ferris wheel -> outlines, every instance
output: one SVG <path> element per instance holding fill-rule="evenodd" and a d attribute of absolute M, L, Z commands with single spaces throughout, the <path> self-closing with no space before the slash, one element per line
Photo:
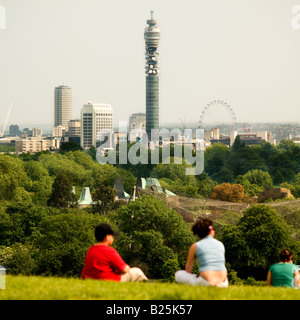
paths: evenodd
<path fill-rule="evenodd" d="M 227 109 L 231 117 L 232 123 L 231 128 L 232 126 L 232 130 L 236 130 L 237 127 L 236 122 L 236 117 L 232 108 L 228 103 L 222 100 L 213 100 L 205 106 L 205 107 L 201 114 L 199 124 L 200 122 L 200 128 L 203 129 L 204 129 L 204 120 L 210 108 L 214 106 L 218 105 Z"/>

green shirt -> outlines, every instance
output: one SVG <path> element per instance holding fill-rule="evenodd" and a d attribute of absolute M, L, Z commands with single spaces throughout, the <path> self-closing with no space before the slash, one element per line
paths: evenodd
<path fill-rule="evenodd" d="M 290 263 L 279 263 L 272 265 L 270 269 L 272 276 L 272 286 L 279 287 L 293 287 L 293 283 L 294 277 L 295 272 L 298 271 L 298 266 L 294 264 Z"/>

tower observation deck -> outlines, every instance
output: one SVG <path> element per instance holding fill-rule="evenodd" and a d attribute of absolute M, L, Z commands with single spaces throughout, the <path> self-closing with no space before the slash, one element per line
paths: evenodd
<path fill-rule="evenodd" d="M 159 75 L 160 71 L 159 66 L 159 54 L 158 50 L 160 37 L 160 31 L 157 25 L 157 21 L 153 17 L 153 11 L 151 11 L 151 19 L 147 21 L 147 26 L 144 33 L 145 45 L 145 57 L 146 63 L 145 67 L 146 77 L 146 131 L 149 137 L 151 137 L 151 129 L 159 129 Z"/>

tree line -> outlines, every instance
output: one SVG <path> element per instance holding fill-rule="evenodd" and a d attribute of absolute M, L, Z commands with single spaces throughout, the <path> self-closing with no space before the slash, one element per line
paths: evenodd
<path fill-rule="evenodd" d="M 184 266 L 189 246 L 197 239 L 191 234 L 190 228 L 176 212 L 166 207 L 163 201 L 146 196 L 126 205 L 114 201 L 115 192 L 113 188 L 116 177 L 121 177 L 126 192 L 130 193 L 136 182 L 136 177 L 157 177 L 162 186 L 178 194 L 200 197 L 213 197 L 224 182 L 238 190 L 237 195 L 242 189 L 243 199 L 231 198 L 231 201 L 245 201 L 244 196 L 252 197 L 261 191 L 279 183 L 290 186 L 295 197 L 300 183 L 297 156 L 300 148 L 289 141 L 283 141 L 276 147 L 264 142 L 257 146 L 246 147 L 237 140 L 231 149 L 217 143 L 205 151 L 205 171 L 199 176 L 185 176 L 185 169 L 189 164 L 152 165 L 142 166 L 98 164 L 95 158 L 95 150 L 86 153 L 81 150 L 64 150 L 60 153 L 52 154 L 48 152 L 20 155 L 4 154 L 0 155 L 0 265 L 4 265 L 10 273 L 69 276 L 79 276 L 86 251 L 94 241 L 94 227 L 101 222 L 109 223 L 120 232 L 115 244 L 127 263 L 141 267 L 151 278 L 171 279 L 175 272 Z M 278 250 L 289 247 L 294 252 L 295 262 L 299 261 L 299 243 L 297 234 L 299 229 L 298 215 L 291 221 L 284 220 L 274 209 L 263 205 L 250 207 L 236 224 L 216 225 L 217 237 L 225 243 L 228 267 L 233 281 L 235 272 L 244 279 L 252 275 L 261 280 L 270 264 L 276 262 Z M 83 187 L 90 187 L 95 205 L 80 210 L 75 206 Z M 276 180 L 281 172 L 282 177 L 286 169 L 293 170 L 286 180 Z M 227 194 L 225 189 L 218 194 Z"/>

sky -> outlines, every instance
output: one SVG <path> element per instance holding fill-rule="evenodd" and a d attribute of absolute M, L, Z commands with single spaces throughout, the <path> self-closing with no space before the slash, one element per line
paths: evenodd
<path fill-rule="evenodd" d="M 300 29 L 295 29 L 290 23 L 296 18 L 291 9 L 300 4 L 299 0 L 109 0 L 0 0 L 0 5 L 6 9 L 6 29 L 0 29 L 0 132 L 6 119 L 9 107 L 13 103 L 7 125 L 18 124 L 20 128 L 54 126 L 54 87 L 64 84 L 71 87 L 73 94 L 73 119 L 79 118 L 82 106 L 88 101 L 111 104 L 114 111 L 114 123 L 116 127 L 120 121 L 127 121 L 131 113 L 145 112 L 145 89 L 144 30 L 152 9 L 161 31 L 160 50 L 160 125 L 164 126 L 170 123 L 198 124 L 205 106 L 215 100 L 222 100 L 231 106 L 238 122 L 300 122 Z M 218 105 L 207 112 L 207 120 L 212 119 L 220 121 L 231 117 L 224 105 Z"/>

